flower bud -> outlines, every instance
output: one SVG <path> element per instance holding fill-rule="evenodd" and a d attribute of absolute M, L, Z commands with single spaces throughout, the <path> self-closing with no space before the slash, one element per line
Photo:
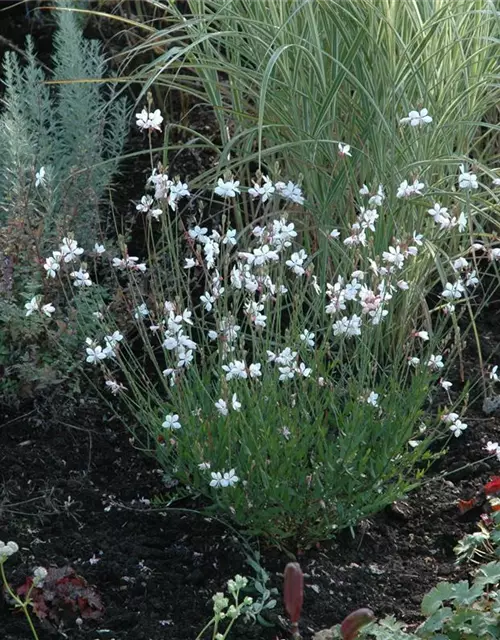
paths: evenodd
<path fill-rule="evenodd" d="M 358 632 L 361 627 L 374 620 L 374 614 L 369 608 L 361 608 L 348 615 L 343 621 L 341 625 L 341 634 L 342 640 L 354 640 L 357 636 Z"/>
<path fill-rule="evenodd" d="M 303 573 L 298 563 L 288 563 L 285 569 L 284 576 L 284 603 L 292 624 L 295 629 L 297 629 L 303 603 Z"/>
<path fill-rule="evenodd" d="M 48 574 L 48 570 L 41 566 L 39 566 L 34 570 L 33 575 L 33 586 L 39 588 L 43 586 L 44 581 Z"/>

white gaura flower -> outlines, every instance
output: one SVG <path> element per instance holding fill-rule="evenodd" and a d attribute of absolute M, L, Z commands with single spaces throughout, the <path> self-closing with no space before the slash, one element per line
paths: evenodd
<path fill-rule="evenodd" d="M 291 366 L 294 362 L 297 356 L 298 352 L 294 351 L 289 347 L 284 348 L 277 356 L 270 351 L 267 351 L 268 357 L 268 362 L 275 362 L 280 365 L 287 366 Z"/>
<path fill-rule="evenodd" d="M 352 157 L 352 155 L 350 152 L 350 145 L 341 143 L 339 141 L 338 146 L 338 156 L 343 157 L 347 156 Z"/>
<path fill-rule="evenodd" d="M 457 419 L 449 428 L 455 437 L 460 437 L 464 431 L 468 428 L 468 424 L 464 423 L 459 419 Z"/>
<path fill-rule="evenodd" d="M 161 131 L 161 125 L 163 118 L 159 109 L 157 109 L 153 112 L 149 112 L 144 107 L 141 112 L 136 114 L 136 124 L 141 131 L 152 130 Z"/>
<path fill-rule="evenodd" d="M 413 127 L 420 127 L 431 123 L 433 119 L 429 114 L 428 116 L 428 111 L 425 107 L 419 111 L 415 110 L 410 111 L 407 117 L 402 118 L 400 121 L 401 124 L 409 124 Z"/>
<path fill-rule="evenodd" d="M 106 348 L 113 350 L 114 350 L 118 343 L 122 341 L 123 340 L 123 336 L 118 330 L 114 330 L 113 334 L 105 336 L 105 342 Z"/>
<path fill-rule="evenodd" d="M 171 185 L 168 199 L 168 203 L 171 209 L 175 211 L 177 207 L 177 203 L 181 198 L 189 196 L 190 194 L 187 183 L 183 183 L 178 179 L 177 182 Z"/>
<path fill-rule="evenodd" d="M 396 196 L 398 198 L 405 198 L 409 197 L 413 195 L 422 195 L 422 191 L 425 187 L 425 184 L 418 181 L 416 178 L 411 186 L 407 180 L 403 181 L 399 186 Z"/>
<path fill-rule="evenodd" d="M 351 236 L 344 239 L 343 244 L 347 246 L 356 246 L 360 244 L 364 246 L 366 245 L 366 232 L 359 223 L 353 223 L 351 227 Z"/>
<path fill-rule="evenodd" d="M 179 415 L 177 414 L 168 414 L 162 424 L 163 429 L 173 430 L 177 430 L 181 428 L 181 424 L 179 420 Z"/>
<path fill-rule="evenodd" d="M 465 286 L 470 287 L 474 287 L 478 285 L 479 283 L 479 279 L 477 276 L 477 272 L 474 270 L 466 276 Z"/>
<path fill-rule="evenodd" d="M 200 299 L 203 304 L 204 308 L 207 312 L 210 312 L 213 308 L 213 304 L 215 301 L 217 299 L 208 292 L 205 292 L 204 295 L 200 296 Z"/>
<path fill-rule="evenodd" d="M 226 380 L 236 379 L 241 378 L 246 380 L 248 376 L 245 363 L 242 361 L 235 360 L 228 363 L 228 365 L 223 365 L 222 368 L 226 373 Z"/>
<path fill-rule="evenodd" d="M 46 304 L 41 307 L 41 312 L 48 317 L 52 317 L 51 316 L 55 311 L 55 307 L 50 303 Z"/>
<path fill-rule="evenodd" d="M 47 277 L 55 278 L 57 273 L 60 269 L 60 265 L 61 253 L 59 252 L 53 252 L 53 256 L 46 259 L 44 266 L 44 268 L 47 272 Z"/>
<path fill-rule="evenodd" d="M 134 312 L 134 318 L 138 319 L 142 317 L 147 317 L 150 313 L 148 308 L 147 307 L 146 303 L 142 303 L 137 307 L 136 308 Z"/>
<path fill-rule="evenodd" d="M 360 222 L 362 228 L 366 229 L 367 228 L 374 232 L 375 230 L 375 224 L 379 216 L 376 209 L 366 209 L 363 207 L 361 207 L 359 218 Z"/>
<path fill-rule="evenodd" d="M 498 369 L 498 365 L 494 365 L 496 366 L 493 366 L 489 374 L 489 379 L 493 381 L 494 382 L 499 382 L 500 380 L 500 378 L 498 374 L 497 373 Z"/>
<path fill-rule="evenodd" d="M 26 317 L 30 316 L 33 312 L 39 310 L 38 296 L 34 296 L 31 300 L 24 305 L 25 309 L 27 310 L 25 316 L 26 314 Z"/>
<path fill-rule="evenodd" d="M 144 195 L 141 199 L 140 203 L 136 205 L 136 210 L 140 212 L 147 213 L 148 213 L 153 203 L 154 202 L 152 197 L 148 195 Z"/>
<path fill-rule="evenodd" d="M 44 166 L 42 166 L 36 174 L 35 177 L 35 187 L 37 188 L 41 186 L 45 186 L 46 184 L 46 171 Z"/>
<path fill-rule="evenodd" d="M 222 484 L 223 476 L 221 472 L 211 472 L 211 477 L 210 486 L 214 488 L 218 488 L 223 486 Z"/>
<path fill-rule="evenodd" d="M 361 318 L 355 314 L 350 318 L 344 316 L 339 320 L 334 323 L 332 327 L 334 336 L 341 335 L 346 335 L 346 337 L 351 337 L 361 335 Z"/>
<path fill-rule="evenodd" d="M 459 184 L 459 188 L 466 190 L 476 189 L 479 187 L 477 177 L 474 173 L 465 171 L 465 167 L 462 163 L 461 165 L 459 165 L 460 172 L 458 180 Z"/>
<path fill-rule="evenodd" d="M 144 107 L 141 112 L 136 114 L 136 125 L 142 130 L 144 130 L 148 128 L 148 112 Z"/>
<path fill-rule="evenodd" d="M 378 402 L 379 394 L 373 391 L 372 390 L 366 399 L 366 402 L 374 407 L 378 407 Z"/>
<path fill-rule="evenodd" d="M 149 216 L 153 218 L 155 221 L 159 221 L 160 216 L 164 213 L 163 212 L 161 208 L 154 208 L 149 211 Z"/>
<path fill-rule="evenodd" d="M 464 257 L 460 257 L 453 262 L 453 269 L 456 271 L 463 270 L 461 269 L 466 269 L 470 266 L 468 262 Z"/>
<path fill-rule="evenodd" d="M 303 205 L 305 201 L 304 197 L 303 197 L 301 188 L 297 185 L 290 181 L 286 184 L 280 181 L 275 184 L 276 190 L 281 196 L 294 202 L 299 205 Z"/>
<path fill-rule="evenodd" d="M 388 252 L 383 252 L 382 256 L 385 261 L 391 264 L 393 264 L 396 268 L 400 269 L 403 267 L 405 258 L 404 253 L 402 253 L 399 245 L 395 247 L 390 246 Z"/>
<path fill-rule="evenodd" d="M 298 252 L 296 252 L 291 255 L 290 259 L 286 261 L 286 265 L 298 276 L 304 275 L 305 271 L 302 265 L 307 258 L 307 255 L 303 249 Z"/>
<path fill-rule="evenodd" d="M 443 357 L 440 355 L 435 356 L 437 355 L 432 354 L 427 362 L 427 366 L 432 370 L 438 370 L 444 367 Z"/>
<path fill-rule="evenodd" d="M 442 206 L 436 202 L 431 209 L 428 209 L 428 213 L 432 216 L 435 222 L 440 222 L 441 217 L 449 218 L 448 208 Z"/>
<path fill-rule="evenodd" d="M 201 228 L 198 224 L 193 228 L 188 230 L 188 234 L 190 238 L 202 244 L 206 243 L 208 239 L 207 237 L 208 229 L 205 227 Z"/>
<path fill-rule="evenodd" d="M 235 392 L 232 396 L 232 398 L 231 402 L 233 410 L 239 412 L 242 406 L 240 402 L 239 402 L 236 394 Z"/>
<path fill-rule="evenodd" d="M 295 368 L 295 372 L 299 375 L 305 378 L 307 378 L 311 375 L 312 371 L 312 369 L 307 367 L 305 363 L 301 362 L 298 367 Z"/>
<path fill-rule="evenodd" d="M 92 282 L 88 272 L 80 268 L 78 271 L 74 271 L 69 274 L 74 280 L 73 285 L 76 287 L 92 286 Z"/>
<path fill-rule="evenodd" d="M 63 238 L 62 245 L 60 246 L 60 250 L 63 258 L 66 263 L 70 262 L 74 260 L 84 252 L 83 248 L 78 247 L 77 241 L 70 238 Z"/>
<path fill-rule="evenodd" d="M 499 460 L 500 460 L 500 446 L 498 442 L 496 442 L 488 441 L 486 446 L 485 448 L 488 453 L 496 455 Z"/>
<path fill-rule="evenodd" d="M 222 243 L 226 245 L 227 244 L 231 246 L 235 246 L 237 244 L 236 235 L 237 233 L 235 229 L 228 229 L 222 240 Z"/>
<path fill-rule="evenodd" d="M 252 378 L 262 377 L 261 367 L 261 363 L 251 363 L 249 367 L 249 377 Z"/>
<path fill-rule="evenodd" d="M 208 470 L 212 467 L 211 466 L 210 462 L 203 462 L 199 464 L 198 463 L 198 468 L 202 471 Z"/>
<path fill-rule="evenodd" d="M 368 205 L 371 206 L 381 206 L 385 198 L 385 196 L 384 189 L 382 184 L 379 184 L 378 188 L 377 193 L 373 195 L 369 198 Z"/>
<path fill-rule="evenodd" d="M 461 212 L 457 221 L 458 227 L 459 232 L 463 233 L 467 228 L 467 224 L 468 220 L 467 215 L 465 212 Z"/>
<path fill-rule="evenodd" d="M 262 202 L 264 203 L 269 200 L 270 196 L 276 191 L 275 187 L 269 177 L 270 176 L 264 176 L 264 180 L 261 186 L 254 182 L 254 186 L 248 190 L 249 195 L 254 198 L 260 197 Z"/>
<path fill-rule="evenodd" d="M 95 243 L 94 248 L 94 252 L 98 255 L 102 255 L 106 250 L 103 244 Z"/>
<path fill-rule="evenodd" d="M 454 283 L 446 282 L 445 288 L 441 294 L 443 298 L 450 300 L 458 299 L 462 298 L 465 292 L 465 289 L 462 282 L 458 281 Z"/>
<path fill-rule="evenodd" d="M 235 469 L 232 469 L 228 472 L 224 472 L 223 477 L 222 486 L 227 486 L 231 487 L 235 485 L 239 480 L 240 479 L 236 476 Z"/>
<path fill-rule="evenodd" d="M 196 266 L 197 263 L 195 259 L 191 258 L 185 258 L 185 263 L 183 268 L 186 269 L 190 269 Z"/>
<path fill-rule="evenodd" d="M 279 381 L 283 381 L 283 382 L 294 378 L 295 376 L 295 369 L 290 366 L 285 366 L 283 367 L 279 367 L 280 376 L 279 377 Z"/>
<path fill-rule="evenodd" d="M 234 198 L 237 194 L 241 193 L 239 188 L 240 182 L 232 180 L 224 181 L 221 177 L 218 180 L 218 186 L 214 190 L 216 194 L 222 197 Z"/>
<path fill-rule="evenodd" d="M 426 331 L 417 331 L 412 334 L 413 337 L 417 337 L 423 340 L 424 341 L 428 341 L 429 339 L 429 333 Z"/>
<path fill-rule="evenodd" d="M 420 363 L 420 359 L 417 357 L 409 357 L 408 360 L 408 364 L 411 366 L 415 367 L 419 365 Z"/>
<path fill-rule="evenodd" d="M 127 391 L 126 387 L 122 384 L 117 382 L 117 381 L 109 379 L 105 381 L 105 385 L 108 390 L 114 395 L 118 395 L 121 391 Z"/>
<path fill-rule="evenodd" d="M 181 347 L 178 352 L 178 358 L 177 367 L 182 368 L 187 368 L 193 362 L 194 358 L 194 354 L 192 349 L 186 349 L 183 347 Z"/>
<path fill-rule="evenodd" d="M 315 343 L 315 334 L 305 329 L 299 336 L 301 341 L 306 343 L 306 345 L 312 348 L 314 347 Z"/>
<path fill-rule="evenodd" d="M 424 237 L 423 234 L 420 234 L 415 231 L 413 233 L 413 242 L 418 246 L 422 246 L 423 244 Z"/>
<path fill-rule="evenodd" d="M 222 487 L 231 487 L 235 485 L 239 480 L 239 479 L 236 475 L 235 469 L 232 469 L 228 472 L 211 472 L 212 479 L 209 485 L 215 488 Z"/>
<path fill-rule="evenodd" d="M 219 414 L 223 416 L 227 416 L 229 412 L 227 404 L 223 399 L 219 399 L 215 404 L 215 406 Z"/>
<path fill-rule="evenodd" d="M 439 383 L 443 389 L 447 392 L 449 391 L 449 389 L 454 385 L 451 382 L 446 380 L 441 379 L 440 378 Z"/>
<path fill-rule="evenodd" d="M 334 229 L 330 232 L 329 237 L 336 239 L 341 235 L 338 229 Z"/>
<path fill-rule="evenodd" d="M 104 351 L 100 345 L 92 346 L 92 342 L 88 338 L 86 343 L 90 342 L 90 346 L 86 347 L 86 352 L 87 354 L 86 361 L 91 364 L 97 364 L 101 361 L 107 358 L 109 354 L 105 349 Z"/>

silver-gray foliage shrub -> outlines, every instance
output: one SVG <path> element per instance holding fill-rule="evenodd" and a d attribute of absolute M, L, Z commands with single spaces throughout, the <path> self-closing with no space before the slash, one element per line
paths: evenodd
<path fill-rule="evenodd" d="M 97 239 L 99 224 L 99 206 L 116 172 L 127 134 L 127 105 L 125 100 L 115 97 L 113 88 L 99 81 L 107 73 L 105 60 L 100 42 L 84 38 L 82 26 L 76 14 L 65 10 L 55 12 L 58 26 L 54 41 L 53 76 L 47 77 L 37 60 L 33 41 L 28 37 L 26 49 L 26 64 L 22 64 L 17 54 L 8 52 L 3 62 L 5 91 L 3 112 L 0 119 L 0 221 L 6 225 L 22 201 L 23 215 L 28 215 L 30 223 L 43 221 L 44 234 L 71 231 L 90 242 Z M 45 167 L 48 187 L 42 198 L 34 196 L 35 176 L 40 167 Z M 45 80 L 53 80 L 55 84 L 47 84 Z"/>
<path fill-rule="evenodd" d="M 39 63 L 33 41 L 28 37 L 23 58 L 9 51 L 3 59 L 3 98 L 0 110 L 0 400 L 19 395 L 19 387 L 31 394 L 35 388 L 60 381 L 69 375 L 68 363 L 63 364 L 56 346 L 48 342 L 40 319 L 25 318 L 24 302 L 51 286 L 40 274 L 38 282 L 33 273 L 43 273 L 43 269 L 33 269 L 34 264 L 40 265 L 61 238 L 73 233 L 87 249 L 102 240 L 109 221 L 109 193 L 123 151 L 128 129 L 129 108 L 125 99 L 117 96 L 115 86 L 102 79 L 109 73 L 101 43 L 84 38 L 81 16 L 65 9 L 70 6 L 61 0 L 55 13 L 57 24 L 51 74 Z M 68 336 L 63 333 L 56 337 L 55 343 Z"/>

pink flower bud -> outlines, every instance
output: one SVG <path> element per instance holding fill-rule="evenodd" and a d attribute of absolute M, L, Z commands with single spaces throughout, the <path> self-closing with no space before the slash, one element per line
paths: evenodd
<path fill-rule="evenodd" d="M 303 573 L 298 563 L 287 563 L 284 574 L 284 601 L 285 607 L 289 615 L 295 633 L 296 633 L 303 603 L 304 587 Z"/>
<path fill-rule="evenodd" d="M 358 632 L 361 627 L 374 620 L 374 614 L 369 608 L 361 608 L 348 615 L 343 621 L 341 625 L 341 635 L 343 640 L 354 640 L 357 636 Z"/>

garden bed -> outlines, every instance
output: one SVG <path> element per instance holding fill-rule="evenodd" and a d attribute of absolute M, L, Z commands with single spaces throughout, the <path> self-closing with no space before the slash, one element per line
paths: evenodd
<path fill-rule="evenodd" d="M 71 566 L 95 588 L 105 606 L 102 618 L 77 624 L 74 618 L 63 621 L 61 628 L 35 620 L 41 640 L 59 636 L 87 640 L 194 640 L 212 614 L 212 595 L 225 589 L 227 580 L 238 574 L 253 576 L 240 540 L 233 529 L 198 512 L 204 504 L 186 500 L 174 501 L 175 493 L 165 485 L 160 465 L 137 450 L 125 427 L 106 416 L 99 404 L 60 408 L 47 397 L 34 408 L 5 412 L 0 418 L 0 541 L 15 540 L 21 551 L 4 566 L 13 586 L 21 585 L 36 566 L 54 567 Z M 266 545 L 266 541 L 249 541 L 271 579 L 267 586 L 278 589 L 277 607 L 266 615 L 270 627 L 238 623 L 230 637 L 271 639 L 288 637 L 281 598 L 284 567 L 293 553 L 304 569 L 306 589 L 301 631 L 306 639 L 316 631 L 340 622 L 345 615 L 359 607 L 371 607 L 378 618 L 391 613 L 411 626 L 419 622 L 421 598 L 439 581 L 467 578 L 467 568 L 456 568 L 454 548 L 461 536 L 477 529 L 480 507 L 461 515 L 457 507 L 458 499 L 472 497 L 498 468 L 498 459 L 484 461 L 486 441 L 500 441 L 500 418 L 483 414 L 480 400 L 469 404 L 466 415 L 468 428 L 463 437 L 451 440 L 449 452 L 434 465 L 423 488 L 352 529 L 342 531 L 335 540 L 306 550 L 291 548 L 286 552 Z M 33 31 L 43 60 L 49 61 L 51 29 L 42 22 L 28 21 L 23 8 L 1 16 L 0 32 L 14 45 L 22 48 L 25 32 Z M 493 362 L 499 340 L 499 311 L 491 304 L 478 327 L 485 356 Z M 0 598 L 0 625 L 3 640 L 25 640 L 30 636 L 26 621 Z M 125 182 L 136 199 L 145 180 L 141 164 L 132 184 L 126 171 Z M 474 353 L 469 349 L 464 365 L 465 376 L 473 380 L 479 373 Z M 152 500 L 160 495 L 173 502 L 170 508 L 152 507 Z M 128 190 L 122 213 L 135 213 L 135 204 L 128 201 Z M 452 378 L 456 394 L 461 387 L 459 378 Z M 185 162 L 197 164 L 199 158 L 190 156 Z M 480 392 L 474 388 L 472 399 Z"/>

